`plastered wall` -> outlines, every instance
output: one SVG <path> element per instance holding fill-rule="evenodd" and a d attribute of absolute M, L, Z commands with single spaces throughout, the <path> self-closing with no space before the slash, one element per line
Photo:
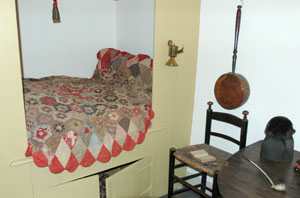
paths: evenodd
<path fill-rule="evenodd" d="M 70 0 L 58 1 L 58 6 L 61 17 L 61 23 L 54 24 L 52 21 L 52 1 L 18 0 L 23 60 L 24 73 L 24 77 L 31 77 L 36 78 L 54 75 L 65 75 L 79 77 L 91 77 L 97 62 L 96 53 L 103 48 L 115 48 L 135 54 L 142 53 L 147 54 L 153 57 L 154 13 L 154 0 L 124 0 L 120 1 L 106 0 L 88 0 L 84 1 L 76 0 Z"/>
<path fill-rule="evenodd" d="M 115 1 L 107 0 L 88 0 L 84 1 L 76 0 L 70 0 L 58 1 L 58 6 L 61 18 L 61 23 L 54 24 L 52 21 L 52 1 L 18 0 L 19 6 L 20 25 L 23 57 L 24 77 L 42 77 L 52 75 L 63 75 L 83 77 L 91 77 L 97 61 L 96 54 L 101 48 L 112 47 L 116 47 Z"/>
<path fill-rule="evenodd" d="M 127 51 L 133 54 L 146 54 L 153 58 L 153 47 L 154 39 L 153 41 L 154 33 L 154 12 L 155 0 L 121 0 L 116 3 L 116 28 L 117 48 L 123 51 Z"/>
<path fill-rule="evenodd" d="M 300 2 L 296 0 L 283 1 L 279 0 L 244 1 L 244 5 L 242 9 L 241 27 L 238 50 L 237 66 L 236 72 L 245 76 L 249 82 L 251 91 L 249 99 L 246 104 L 241 107 L 231 111 L 225 110 L 217 104 L 214 95 L 214 85 L 218 77 L 222 74 L 231 71 L 231 66 L 234 37 L 235 18 L 237 7 L 240 1 L 230 1 L 202 0 L 201 5 L 199 45 L 195 101 L 192 132 L 191 143 L 203 142 L 204 138 L 205 116 L 206 115 L 207 103 L 210 100 L 214 102 L 213 109 L 219 111 L 225 111 L 241 116 L 242 111 L 246 109 L 250 111 L 247 145 L 264 138 L 264 130 L 267 123 L 272 117 L 280 115 L 288 117 L 293 123 L 297 133 L 294 135 L 295 145 L 295 149 L 300 150 L 300 122 L 299 118 L 300 112 L 300 93 L 298 87 L 300 83 L 299 72 L 300 74 L 300 57 L 298 53 L 300 48 L 300 23 L 299 19 L 300 15 Z M 227 145 L 222 142 L 229 151 L 234 152 L 238 148 Z M 218 124 L 216 128 L 221 128 Z"/>

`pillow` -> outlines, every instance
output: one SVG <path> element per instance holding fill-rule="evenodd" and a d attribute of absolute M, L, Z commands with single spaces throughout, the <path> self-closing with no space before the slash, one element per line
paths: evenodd
<path fill-rule="evenodd" d="M 128 85 L 128 88 L 137 86 L 141 86 L 149 88 L 153 87 L 152 86 L 152 73 L 153 61 L 148 55 L 140 54 L 135 56 L 126 52 L 122 52 L 118 50 L 111 48 L 101 49 L 97 54 L 98 62 L 92 78 L 95 79 L 101 79 L 105 81 L 110 83 L 117 82 Z"/>
<path fill-rule="evenodd" d="M 138 54 L 140 55 L 128 57 L 126 63 L 126 67 L 123 66 L 120 68 L 124 74 L 129 84 L 132 84 L 140 86 L 152 87 L 152 73 L 153 61 L 148 55 Z"/>
<path fill-rule="evenodd" d="M 116 50 L 112 48 L 101 49 L 97 54 L 98 62 L 96 68 L 92 77 L 92 79 L 100 80 L 101 79 L 108 82 L 113 82 L 118 81 L 121 76 L 118 72 L 118 68 L 120 63 L 122 60 L 122 53 L 118 50 Z"/>

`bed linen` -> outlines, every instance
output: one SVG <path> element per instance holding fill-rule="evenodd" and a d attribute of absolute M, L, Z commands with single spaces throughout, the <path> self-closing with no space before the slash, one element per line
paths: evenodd
<path fill-rule="evenodd" d="M 151 105 L 152 93 L 152 69 L 153 61 L 148 55 L 134 55 L 110 48 L 106 48 L 97 52 L 98 62 L 93 75 L 90 79 L 64 76 L 52 76 L 39 79 L 23 79 L 28 149 L 27 147 L 26 156 L 32 156 L 35 164 L 40 167 L 48 166 L 52 173 L 59 173 L 65 170 L 72 172 L 76 170 L 79 165 L 86 167 L 91 166 L 95 161 L 108 162 L 112 157 L 116 157 L 120 154 L 122 150 L 130 151 L 137 145 L 143 142 L 151 120 L 154 115 Z"/>

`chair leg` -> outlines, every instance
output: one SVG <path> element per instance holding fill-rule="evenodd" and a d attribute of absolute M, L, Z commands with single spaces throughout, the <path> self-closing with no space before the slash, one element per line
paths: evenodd
<path fill-rule="evenodd" d="M 169 175 L 168 192 L 168 198 L 171 198 L 173 194 L 174 186 L 174 180 L 173 175 L 174 175 L 175 159 L 174 154 L 176 150 L 175 148 L 171 148 L 170 150 L 169 157 Z"/>
<path fill-rule="evenodd" d="M 207 174 L 204 172 L 202 172 L 201 181 L 201 186 L 202 184 L 201 188 L 201 192 L 202 190 L 205 194 L 205 190 L 207 178 Z"/>
<path fill-rule="evenodd" d="M 216 171 L 213 178 L 212 194 L 212 198 L 220 198 L 222 197 L 219 191 L 218 185 L 217 183 L 218 175 L 218 171 Z"/>

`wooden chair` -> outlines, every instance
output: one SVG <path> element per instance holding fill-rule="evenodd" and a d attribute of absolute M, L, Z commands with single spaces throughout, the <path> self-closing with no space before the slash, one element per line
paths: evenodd
<path fill-rule="evenodd" d="M 247 129 L 248 123 L 247 116 L 249 111 L 243 111 L 243 119 L 231 114 L 220 112 L 213 112 L 211 107 L 213 104 L 212 102 L 208 102 L 207 116 L 206 119 L 205 142 L 204 144 L 193 145 L 178 149 L 172 148 L 170 149 L 169 164 L 169 177 L 168 196 L 169 198 L 173 195 L 177 194 L 191 190 L 200 195 L 200 197 L 221 197 L 218 188 L 217 181 L 218 173 L 221 169 L 224 163 L 231 155 L 231 154 L 223 150 L 217 148 L 210 145 L 210 136 L 215 136 L 232 142 L 238 145 L 240 150 L 246 146 Z M 211 132 L 212 120 L 216 120 L 230 124 L 240 128 L 240 136 L 239 140 L 235 139 L 230 136 L 223 133 L 215 132 Z M 202 163 L 191 156 L 190 152 L 198 149 L 203 149 L 211 155 L 216 156 L 216 161 L 207 163 Z M 186 176 L 181 178 L 175 175 L 175 169 L 182 167 L 189 167 L 197 171 L 197 173 L 192 175 Z M 192 185 L 186 181 L 193 178 L 201 176 L 201 183 L 196 185 Z M 213 180 L 212 188 L 209 188 L 206 184 L 207 176 L 211 176 Z M 174 191 L 174 184 L 178 182 L 182 184 L 184 188 Z M 175 159 L 176 159 L 181 163 L 175 165 Z M 205 191 L 210 191 L 212 195 L 208 195 Z"/>

